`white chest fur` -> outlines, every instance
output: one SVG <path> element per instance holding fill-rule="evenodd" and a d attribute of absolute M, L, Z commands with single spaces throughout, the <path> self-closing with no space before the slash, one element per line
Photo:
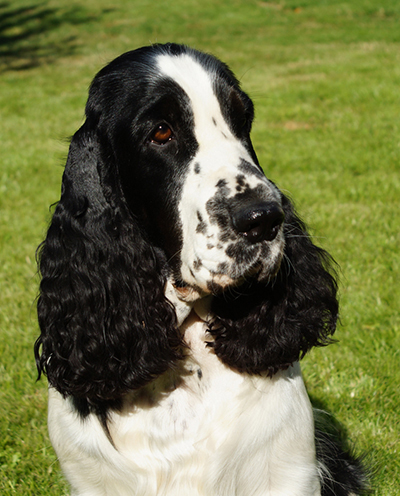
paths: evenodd
<path fill-rule="evenodd" d="M 320 494 L 315 458 L 313 416 L 298 364 L 272 378 L 240 374 L 225 366 L 206 345 L 205 325 L 192 313 L 184 324 L 185 339 L 189 347 L 189 355 L 180 369 L 166 374 L 139 392 L 126 398 L 122 410 L 111 414 L 109 428 L 114 447 L 110 441 L 96 416 L 92 415 L 82 421 L 74 410 L 70 402 L 51 389 L 49 403 L 49 427 L 51 438 L 63 469 L 72 487 L 72 494 L 83 496 L 312 496 Z"/>

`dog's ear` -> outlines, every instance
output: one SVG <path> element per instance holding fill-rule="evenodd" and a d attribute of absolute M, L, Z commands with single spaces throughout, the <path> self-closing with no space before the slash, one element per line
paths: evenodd
<path fill-rule="evenodd" d="M 146 239 L 138 221 L 126 205 L 118 179 L 118 171 L 108 148 L 104 145 L 105 137 L 87 121 L 72 139 L 62 183 L 62 193 L 46 237 L 39 250 L 39 267 L 42 277 L 38 302 L 38 313 L 41 335 L 34 346 L 38 370 L 47 374 L 50 384 L 63 394 L 87 400 L 93 404 L 119 398 L 126 391 L 141 387 L 166 370 L 179 358 L 179 340 L 174 309 L 164 295 L 165 279 L 158 253 Z"/>
<path fill-rule="evenodd" d="M 313 244 L 302 221 L 297 216 L 290 201 L 284 195 L 282 199 L 285 213 L 284 233 L 285 237 L 285 252 L 280 270 L 275 278 L 267 284 L 248 284 L 247 288 L 242 287 L 235 293 L 225 294 L 213 299 L 213 310 L 216 316 L 209 329 L 214 336 L 213 346 L 217 355 L 227 364 L 243 372 L 273 374 L 300 359 L 312 346 L 322 346 L 331 342 L 330 336 L 334 333 L 338 314 L 337 287 L 333 260 L 325 251 Z"/>

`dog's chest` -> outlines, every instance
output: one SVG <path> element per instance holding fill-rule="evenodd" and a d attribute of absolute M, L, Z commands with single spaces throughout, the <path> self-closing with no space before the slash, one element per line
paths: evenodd
<path fill-rule="evenodd" d="M 168 456 L 182 459 L 184 452 L 193 457 L 193 451 L 214 449 L 223 441 L 225 426 L 229 421 L 226 405 L 236 406 L 235 399 L 250 378 L 233 371 L 222 363 L 207 344 L 207 326 L 192 313 L 183 327 L 186 342 L 188 346 L 187 358 L 177 369 L 168 372 L 148 386 L 126 398 L 123 410 L 113 417 L 110 427 L 112 437 L 117 448 L 128 456 L 137 456 L 142 450 L 144 456 L 150 444 L 156 452 L 166 452 Z"/>
<path fill-rule="evenodd" d="M 72 494 L 89 494 L 99 496 L 184 496 L 188 495 L 199 496 L 314 496 L 319 495 L 319 486 L 315 463 L 313 421 L 311 409 L 298 364 L 271 378 L 241 374 L 224 365 L 207 345 L 206 325 L 192 313 L 182 327 L 188 347 L 188 356 L 181 368 L 164 375 L 142 390 L 127 397 L 121 410 L 111 412 L 108 424 L 110 438 L 105 432 L 96 416 L 92 414 L 82 422 L 77 417 L 70 403 L 54 390 L 50 390 L 49 417 L 50 434 L 64 470 L 73 486 L 81 488 Z"/>
<path fill-rule="evenodd" d="M 206 481 L 210 478 L 209 471 L 214 469 L 209 465 L 222 445 L 232 440 L 231 429 L 240 414 L 240 402 L 237 398 L 247 379 L 222 364 L 207 344 L 206 325 L 192 314 L 184 325 L 185 340 L 188 345 L 188 355 L 183 365 L 178 370 L 169 372 L 141 391 L 126 398 L 123 411 L 113 415 L 109 428 L 112 438 L 119 453 L 132 462 L 137 473 L 143 472 L 154 487 L 148 494 L 193 494 L 193 488 L 197 488 L 199 494 L 209 494 Z"/>
<path fill-rule="evenodd" d="M 318 486 L 315 475 L 312 416 L 299 369 L 297 366 L 270 379 L 239 374 L 223 364 L 207 345 L 206 325 L 191 313 L 184 326 L 185 339 L 191 351 L 182 369 L 165 375 L 143 390 L 127 399 L 122 414 L 116 415 L 110 425 L 111 435 L 120 454 L 133 465 L 137 474 L 146 474 L 144 480 L 153 487 L 142 494 L 175 495 L 241 495 L 292 494 L 289 488 L 300 487 L 303 478 L 318 493 Z M 292 452 L 301 473 L 297 473 L 289 459 L 281 460 L 279 453 Z M 270 474 L 279 473 L 279 481 Z M 301 489 L 293 493 L 304 495 Z M 281 436 L 284 428 L 287 435 Z M 304 494 L 314 494 L 314 490 Z"/>

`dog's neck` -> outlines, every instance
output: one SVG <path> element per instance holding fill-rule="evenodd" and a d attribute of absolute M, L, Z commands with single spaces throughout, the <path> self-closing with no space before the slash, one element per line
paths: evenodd
<path fill-rule="evenodd" d="M 168 280 L 165 291 L 165 296 L 174 306 L 177 317 L 178 327 L 181 327 L 193 309 L 198 317 L 202 320 L 206 322 L 210 320 L 210 310 L 212 295 L 202 294 L 193 288 L 189 287 L 179 288 L 173 285 L 172 282 Z"/>

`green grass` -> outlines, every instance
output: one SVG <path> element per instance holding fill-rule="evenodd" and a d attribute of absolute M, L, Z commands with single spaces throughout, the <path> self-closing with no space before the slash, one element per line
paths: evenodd
<path fill-rule="evenodd" d="M 253 143 L 268 176 L 295 199 L 299 210 L 311 226 L 316 241 L 332 253 L 341 267 L 342 326 L 336 331 L 339 344 L 311 352 L 303 363 L 304 374 L 313 402 L 331 412 L 360 451 L 366 451 L 376 470 L 376 496 L 400 495 L 400 392 L 400 319 L 399 315 L 400 233 L 400 4 L 395 0 L 353 0 L 349 1 L 321 0 L 242 1 L 182 0 L 155 3 L 148 0 L 86 0 L 58 0 L 41 2 L 12 0 L 0 3 L 0 106 L 1 110 L 0 215 L 0 411 L 0 494 L 5 495 L 59 495 L 68 494 L 46 432 L 46 381 L 37 383 L 32 348 L 38 333 L 34 304 L 38 281 L 35 264 L 35 250 L 44 235 L 49 218 L 49 205 L 58 200 L 68 137 L 81 125 L 88 84 L 98 69 L 121 52 L 152 42 L 178 41 L 215 54 L 231 65 L 256 103 L 256 118 L 253 130 Z"/>

